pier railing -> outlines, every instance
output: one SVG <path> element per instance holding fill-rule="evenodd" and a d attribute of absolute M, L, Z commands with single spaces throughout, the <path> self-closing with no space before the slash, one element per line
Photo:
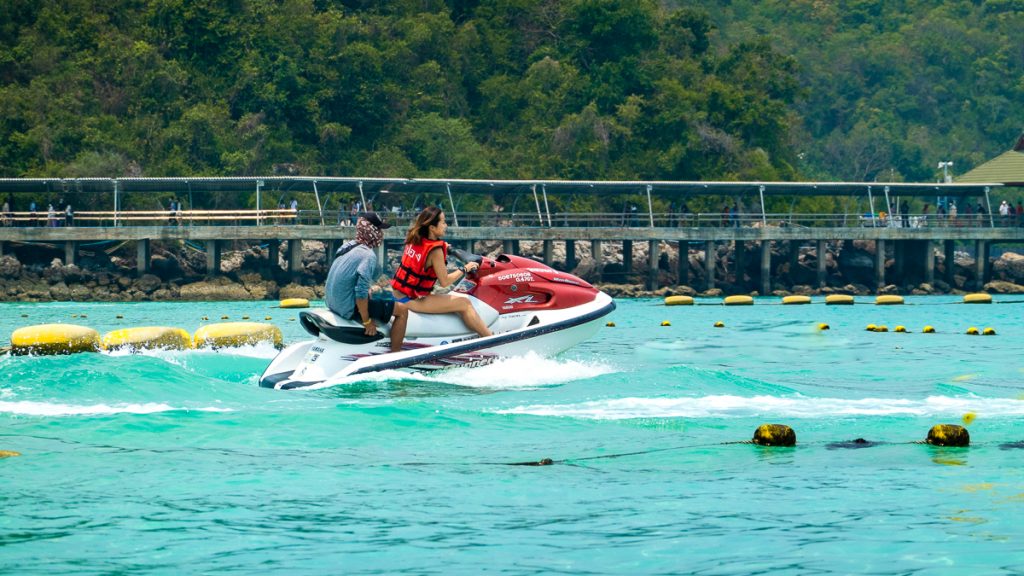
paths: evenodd
<path fill-rule="evenodd" d="M 570 228 L 711 228 L 776 227 L 817 228 L 981 228 L 1018 227 L 1024 225 L 1021 214 L 1005 217 L 1000 215 L 972 214 L 952 216 L 940 214 L 913 214 L 886 216 L 846 213 L 834 214 L 780 213 L 761 214 L 703 213 L 553 213 L 549 214 L 489 212 L 461 212 L 448 224 L 463 227 Z M 307 210 L 276 209 L 272 210 L 212 210 L 150 211 L 75 211 L 70 217 L 63 212 L 10 212 L 0 215 L 0 225 L 7 227 L 76 227 L 95 228 L 141 226 L 151 227 L 214 226 L 228 226 L 241 227 L 295 225 L 316 226 L 353 226 L 357 216 L 347 213 Z M 409 226 L 415 214 L 411 212 L 385 212 L 380 214 L 396 226 Z"/>

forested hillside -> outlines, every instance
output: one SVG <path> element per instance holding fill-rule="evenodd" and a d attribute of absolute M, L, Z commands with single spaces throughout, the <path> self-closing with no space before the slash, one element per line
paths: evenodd
<path fill-rule="evenodd" d="M 347 0 L 220 1 L 208 0 L 6 0 L 0 4 L 0 176 L 155 176 L 272 174 L 589 179 L 766 179 L 934 180 L 937 160 L 953 160 L 959 173 L 1008 148 L 1024 123 L 1024 1 L 747 0 L 661 3 L 648 0 Z"/>

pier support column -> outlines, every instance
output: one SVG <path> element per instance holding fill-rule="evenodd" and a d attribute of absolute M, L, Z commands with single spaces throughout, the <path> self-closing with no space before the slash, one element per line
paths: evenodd
<path fill-rule="evenodd" d="M 512 251 L 511 253 L 515 255 L 520 255 L 521 251 L 520 240 L 513 240 L 512 243 Z"/>
<path fill-rule="evenodd" d="M 623 267 L 625 276 L 630 276 L 633 272 L 633 242 L 630 240 L 623 240 L 622 243 Z"/>
<path fill-rule="evenodd" d="M 925 252 L 924 261 L 924 281 L 930 285 L 934 283 L 935 277 L 935 263 L 934 244 L 932 240 L 925 240 L 924 243 Z"/>
<path fill-rule="evenodd" d="M 77 251 L 77 243 L 74 241 L 65 241 L 65 265 L 74 265 L 75 263 Z"/>
<path fill-rule="evenodd" d="M 343 241 L 336 239 L 325 240 L 325 263 L 328 270 L 336 258 L 335 254 Z"/>
<path fill-rule="evenodd" d="M 763 239 L 760 243 L 761 258 L 760 267 L 761 289 L 760 293 L 763 296 L 771 293 L 771 241 Z"/>
<path fill-rule="evenodd" d="M 955 240 L 944 240 L 944 257 L 945 266 L 944 281 L 951 286 L 954 286 L 955 264 Z"/>
<path fill-rule="evenodd" d="M 502 244 L 502 249 L 503 253 L 508 254 L 514 254 L 514 246 L 512 240 L 504 240 Z"/>
<path fill-rule="evenodd" d="M 796 276 L 796 271 L 799 265 L 799 257 L 801 245 L 799 241 L 790 240 L 792 241 L 788 241 L 789 252 L 788 256 L 789 272 L 789 283 L 793 285 L 793 280 Z"/>
<path fill-rule="evenodd" d="M 271 239 L 268 245 L 268 266 L 271 270 L 279 269 L 279 257 L 280 241 L 276 239 Z"/>
<path fill-rule="evenodd" d="M 217 240 L 205 240 L 207 276 L 215 276 L 220 273 L 221 255 L 221 242 Z"/>
<path fill-rule="evenodd" d="M 746 258 L 746 249 L 745 242 L 736 240 L 734 243 L 734 255 L 735 261 L 734 266 L 735 284 L 745 290 L 746 289 L 745 280 Z"/>
<path fill-rule="evenodd" d="M 545 265 L 550 266 L 552 262 L 553 246 L 553 240 L 543 240 L 543 261 Z"/>
<path fill-rule="evenodd" d="M 4 244 L 6 244 L 2 241 L 0 241 L 0 256 L 1 258 L 4 254 Z"/>
<path fill-rule="evenodd" d="M 656 290 L 659 286 L 658 278 L 659 276 L 660 245 L 660 241 L 656 240 L 649 241 L 648 275 L 647 282 L 648 290 Z"/>
<path fill-rule="evenodd" d="M 908 251 L 907 241 L 899 240 L 895 240 L 893 244 L 894 260 L 894 275 L 893 282 L 901 286 L 906 284 L 907 270 L 906 262 Z"/>
<path fill-rule="evenodd" d="M 301 258 L 302 252 L 301 248 L 302 244 L 301 240 L 294 239 L 287 241 L 287 251 L 288 273 L 295 276 L 302 272 L 302 260 Z"/>
<path fill-rule="evenodd" d="M 876 293 L 885 286 L 885 240 L 876 240 L 875 275 Z"/>
<path fill-rule="evenodd" d="M 678 278 L 677 283 L 680 285 L 689 285 L 689 242 L 681 240 L 677 242 L 678 258 L 677 266 L 678 268 Z"/>
<path fill-rule="evenodd" d="M 150 269 L 151 248 L 149 239 L 141 239 L 136 242 L 137 254 L 137 275 L 141 276 L 148 273 Z"/>
<path fill-rule="evenodd" d="M 709 290 L 715 287 L 716 252 L 714 241 L 708 240 L 705 244 L 705 290 Z"/>
<path fill-rule="evenodd" d="M 591 241 L 591 253 L 594 264 L 594 269 L 593 273 L 595 282 L 601 282 L 603 277 L 603 253 L 601 240 L 595 240 L 597 239 Z"/>
<path fill-rule="evenodd" d="M 987 259 L 987 242 L 983 240 L 977 240 L 975 250 L 976 255 L 975 260 L 975 289 L 980 291 L 983 287 L 985 282 Z"/>
<path fill-rule="evenodd" d="M 387 252 L 385 244 L 383 242 L 374 249 L 376 254 L 381 274 L 390 276 L 387 258 Z"/>
<path fill-rule="evenodd" d="M 575 251 L 575 240 L 565 240 L 566 262 L 566 271 L 571 271 L 575 269 L 577 265 L 577 261 Z"/>
<path fill-rule="evenodd" d="M 827 276 L 827 242 L 824 240 L 818 240 L 816 248 L 817 262 L 817 280 L 818 288 L 823 288 L 826 286 Z"/>

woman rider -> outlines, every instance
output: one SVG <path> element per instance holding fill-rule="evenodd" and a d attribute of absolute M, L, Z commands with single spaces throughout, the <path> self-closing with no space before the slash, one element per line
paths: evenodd
<path fill-rule="evenodd" d="M 436 282 L 445 288 L 479 268 L 477 263 L 468 263 L 455 272 L 449 273 L 446 266 L 448 244 L 442 240 L 447 229 L 444 213 L 438 207 L 430 206 L 419 213 L 408 231 L 400 265 L 391 284 L 397 301 L 406 303 L 408 309 L 418 313 L 457 313 L 468 327 L 481 336 L 488 336 L 492 334 L 476 312 L 468 298 L 447 294 L 431 294 Z"/>

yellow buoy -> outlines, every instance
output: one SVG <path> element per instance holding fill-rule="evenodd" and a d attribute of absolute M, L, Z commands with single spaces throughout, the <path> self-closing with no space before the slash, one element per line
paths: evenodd
<path fill-rule="evenodd" d="M 660 325 L 663 326 L 671 326 L 671 324 L 669 321 L 665 320 L 666 321 L 662 321 Z"/>
<path fill-rule="evenodd" d="M 905 327 L 901 325 L 897 325 L 894 329 L 894 332 L 899 333 L 906 333 L 907 331 Z"/>
<path fill-rule="evenodd" d="M 666 306 L 687 305 L 693 305 L 694 301 L 693 297 L 684 295 L 676 295 L 672 296 L 665 297 L 664 303 Z"/>
<path fill-rule="evenodd" d="M 996 331 L 992 328 L 991 327 L 987 327 L 983 330 L 982 334 L 985 335 L 996 335 Z"/>
<path fill-rule="evenodd" d="M 992 297 L 990 294 L 982 293 L 974 293 L 965 295 L 964 294 L 963 301 L 966 304 L 988 304 L 992 303 Z"/>
<path fill-rule="evenodd" d="M 825 301 L 826 305 L 854 305 L 854 298 L 852 295 L 840 294 L 831 294 L 826 296 Z"/>
<path fill-rule="evenodd" d="M 309 302 L 307 299 L 299 298 L 290 298 L 281 300 L 279 304 L 280 308 L 309 308 Z"/>
<path fill-rule="evenodd" d="M 875 330 L 875 332 L 888 332 L 888 329 L 886 325 L 878 325 Z"/>
<path fill-rule="evenodd" d="M 122 319 L 125 317 L 121 314 L 117 314 L 115 318 L 118 319 Z"/>
<path fill-rule="evenodd" d="M 716 321 L 713 326 L 717 328 L 721 328 L 726 326 L 725 325 L 724 322 L 720 321 Z"/>
<path fill-rule="evenodd" d="M 616 326 L 614 322 L 609 321 L 609 322 L 606 323 L 606 327 L 614 327 Z"/>
<path fill-rule="evenodd" d="M 208 316 L 202 316 L 201 319 L 203 321 L 207 321 L 209 320 Z"/>
<path fill-rule="evenodd" d="M 229 316 L 225 315 L 222 315 L 221 318 L 221 320 L 225 320 L 229 319 Z"/>
<path fill-rule="evenodd" d="M 904 304 L 904 300 L 902 296 L 894 295 L 881 295 L 876 298 L 876 305 L 897 305 Z"/>
<path fill-rule="evenodd" d="M 976 418 L 976 413 L 972 412 L 968 412 L 963 415 L 962 420 L 965 426 L 970 426 Z"/>
<path fill-rule="evenodd" d="M 869 324 L 866 326 L 866 330 L 868 331 L 872 331 L 872 332 L 877 330 L 877 326 L 874 324 Z"/>
<path fill-rule="evenodd" d="M 979 332 L 978 328 L 972 326 L 967 329 L 966 334 L 971 335 L 977 335 L 980 333 Z"/>
<path fill-rule="evenodd" d="M 724 305 L 753 305 L 753 298 L 748 295 L 733 295 L 725 298 L 723 302 Z"/>
<path fill-rule="evenodd" d="M 831 329 L 829 325 L 825 323 L 820 323 L 816 326 L 819 331 L 823 331 Z"/>
<path fill-rule="evenodd" d="M 929 431 L 926 439 L 926 443 L 938 446 L 947 446 L 964 447 L 969 445 L 970 439 L 967 429 L 961 426 L 952 424 L 940 424 L 932 427 Z"/>
<path fill-rule="evenodd" d="M 250 318 L 250 316 L 246 315 L 244 315 L 240 318 L 243 320 L 249 320 Z"/>
<path fill-rule="evenodd" d="M 100 337 L 98 332 L 94 329 L 82 326 L 69 324 L 45 324 L 20 328 L 12 332 L 11 341 L 12 352 L 16 354 L 69 354 L 79 352 L 94 352 L 100 349 Z"/>
<path fill-rule="evenodd" d="M 280 329 L 275 325 L 251 322 L 234 322 L 213 324 L 201 327 L 194 334 L 194 348 L 211 348 L 234 347 L 269 342 L 273 343 L 275 347 L 281 347 L 283 339 Z"/>
<path fill-rule="evenodd" d="M 780 424 L 763 424 L 756 429 L 754 434 L 753 443 L 764 446 L 794 446 L 796 443 L 796 435 L 792 428 L 786 425 Z"/>
<path fill-rule="evenodd" d="M 0 459 L 21 456 L 21 453 L 16 451 L 4 450 L 0 450 Z"/>
<path fill-rule="evenodd" d="M 191 348 L 191 337 L 188 332 L 180 328 L 152 326 L 114 330 L 104 335 L 103 344 L 108 350 L 131 349 L 162 349 L 183 350 Z"/>
<path fill-rule="evenodd" d="M 934 327 L 930 325 L 926 325 L 922 330 L 923 333 L 935 333 L 935 329 Z"/>
<path fill-rule="evenodd" d="M 267 316 L 266 315 L 265 320 L 272 320 L 272 317 L 271 316 Z"/>
<path fill-rule="evenodd" d="M 783 297 L 782 302 L 783 305 L 796 305 L 811 304 L 811 297 L 804 295 L 792 295 Z"/>

